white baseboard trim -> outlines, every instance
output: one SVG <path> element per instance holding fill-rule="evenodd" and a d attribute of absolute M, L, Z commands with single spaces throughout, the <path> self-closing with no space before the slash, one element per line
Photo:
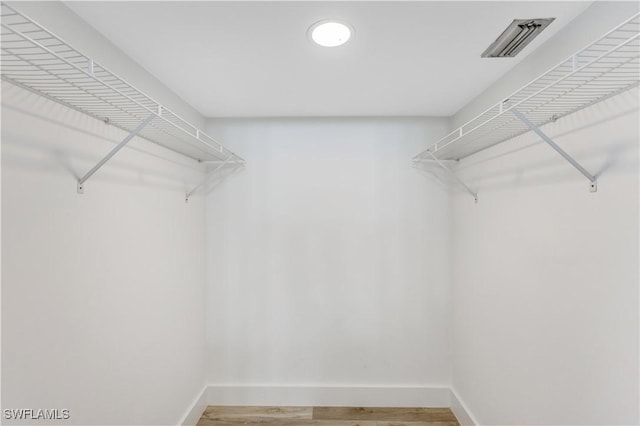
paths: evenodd
<path fill-rule="evenodd" d="M 330 387 L 297 386 L 237 385 L 211 384 L 203 388 L 183 417 L 180 426 L 195 426 L 208 405 L 249 406 L 350 406 L 375 407 L 450 407 L 461 426 L 481 426 L 455 390 L 447 387 L 394 387 L 382 386 L 364 387 L 352 386 Z"/>
<path fill-rule="evenodd" d="M 449 387 L 389 387 L 385 386 L 363 387 L 358 386 L 330 387 L 300 386 L 235 385 L 217 384 L 210 384 L 207 389 L 207 401 L 209 405 L 284 406 L 334 406 L 391 407 L 449 407 L 451 402 L 451 393 Z"/>
<path fill-rule="evenodd" d="M 208 386 L 205 385 L 201 391 L 196 397 L 193 401 L 189 409 L 187 410 L 178 426 L 195 426 L 201 417 L 205 410 L 208 404 L 207 398 L 207 394 Z"/>
<path fill-rule="evenodd" d="M 467 407 L 457 393 L 453 388 L 450 389 L 451 393 L 451 402 L 450 406 L 452 411 L 458 420 L 461 426 L 480 426 L 480 425 Z"/>

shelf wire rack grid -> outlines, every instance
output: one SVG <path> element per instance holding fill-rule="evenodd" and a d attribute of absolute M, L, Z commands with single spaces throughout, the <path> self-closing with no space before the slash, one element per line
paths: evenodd
<path fill-rule="evenodd" d="M 463 158 L 527 132 L 531 129 L 513 114 L 516 109 L 528 118 L 530 122 L 539 127 L 637 86 L 640 81 L 640 14 L 636 14 L 606 34 L 598 40 L 576 53 L 490 108 L 434 143 L 413 158 L 416 162 L 431 158 L 431 154 L 439 159 L 448 160 L 455 160 Z"/>
<path fill-rule="evenodd" d="M 234 162 L 245 162 L 242 159 L 209 136 L 127 82 L 76 49 L 28 17 L 4 3 L 0 3 L 1 48 L 0 67 L 2 79 L 54 101 L 127 131 L 131 132 L 149 117 L 154 117 L 138 134 L 150 141 L 199 161 L 227 160 L 233 158 Z"/>

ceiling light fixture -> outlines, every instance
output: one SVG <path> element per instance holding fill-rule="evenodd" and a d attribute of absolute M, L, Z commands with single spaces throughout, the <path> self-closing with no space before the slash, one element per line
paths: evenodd
<path fill-rule="evenodd" d="M 320 46 L 327 47 L 337 47 L 347 42 L 352 37 L 353 31 L 352 27 L 345 23 L 334 20 L 324 20 L 314 24 L 309 28 L 308 33 L 310 39 Z"/>

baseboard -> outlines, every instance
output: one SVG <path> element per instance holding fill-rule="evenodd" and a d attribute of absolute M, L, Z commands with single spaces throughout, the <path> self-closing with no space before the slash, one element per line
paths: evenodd
<path fill-rule="evenodd" d="M 480 426 L 455 389 L 446 387 L 398 387 L 382 386 L 364 387 L 352 386 L 330 387 L 297 386 L 237 385 L 211 384 L 204 387 L 183 418 L 181 426 L 195 426 L 207 405 L 248 406 L 350 406 L 373 407 L 450 407 L 461 426 Z"/>
<path fill-rule="evenodd" d="M 394 407 L 449 407 L 451 402 L 451 393 L 449 387 L 399 387 L 377 386 L 370 387 L 350 386 L 331 387 L 297 386 L 236 385 L 210 384 L 207 389 L 207 405 L 274 406 L 329 406 Z"/>
<path fill-rule="evenodd" d="M 207 398 L 207 394 L 208 386 L 205 385 L 202 390 L 194 400 L 189 408 L 184 415 L 181 422 L 180 421 L 179 426 L 195 426 L 201 417 L 205 410 L 208 404 Z"/>
<path fill-rule="evenodd" d="M 479 424 L 457 393 L 452 387 L 450 390 L 451 394 L 450 398 L 451 402 L 450 406 L 452 411 L 458 420 L 461 426 L 479 426 Z"/>

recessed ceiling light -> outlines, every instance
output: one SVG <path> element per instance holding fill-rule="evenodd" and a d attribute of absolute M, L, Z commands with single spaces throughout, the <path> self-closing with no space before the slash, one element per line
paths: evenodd
<path fill-rule="evenodd" d="M 337 47 L 347 42 L 351 38 L 353 31 L 349 25 L 335 20 L 324 20 L 314 24 L 309 28 L 308 33 L 311 39 L 317 44 L 324 47 Z"/>

